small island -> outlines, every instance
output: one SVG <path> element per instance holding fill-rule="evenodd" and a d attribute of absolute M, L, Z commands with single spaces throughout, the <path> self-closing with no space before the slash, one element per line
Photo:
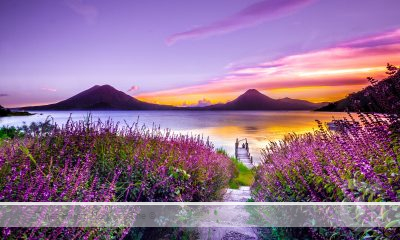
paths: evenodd
<path fill-rule="evenodd" d="M 4 108 L 4 107 L 0 105 L 0 117 L 15 116 L 27 116 L 34 115 L 34 114 L 24 111 L 11 111 L 10 109 Z"/>

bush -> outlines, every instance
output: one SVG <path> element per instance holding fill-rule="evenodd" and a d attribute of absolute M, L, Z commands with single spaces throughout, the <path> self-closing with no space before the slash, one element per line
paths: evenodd
<path fill-rule="evenodd" d="M 346 122 L 336 122 L 341 125 L 336 127 L 342 131 L 334 132 L 325 129 L 320 123 L 320 129 L 312 133 L 301 135 L 290 134 L 285 139 L 277 143 L 271 143 L 263 153 L 263 164 L 257 169 L 256 180 L 252 187 L 255 201 L 275 201 L 302 202 L 306 201 L 331 202 L 344 201 L 359 202 L 373 202 L 392 201 L 397 202 L 400 198 L 400 139 L 398 134 L 390 130 L 393 124 L 392 120 L 373 114 L 359 114 L 362 123 L 357 124 Z M 352 233 L 357 237 L 362 236 L 364 232 Z M 377 236 L 382 236 L 383 229 L 381 229 L 374 233 L 380 232 Z M 333 232 L 325 230 L 325 237 Z M 336 232 L 345 231 L 338 228 Z M 286 228 L 281 231 L 288 231 Z M 349 231 L 344 234 L 349 235 Z"/>
<path fill-rule="evenodd" d="M 192 137 L 181 135 L 175 135 L 167 131 L 162 131 L 158 128 L 149 129 L 145 127 L 140 128 L 137 124 L 130 126 L 121 127 L 110 120 L 104 123 L 89 120 L 76 122 L 70 120 L 65 126 L 61 127 L 56 126 L 45 132 L 37 131 L 33 134 L 27 134 L 22 138 L 17 138 L 3 143 L 0 149 L 0 200 L 16 202 L 77 201 L 85 202 L 134 201 L 211 201 L 221 198 L 221 189 L 227 186 L 233 171 L 233 165 L 230 159 L 224 155 L 216 153 L 210 143 L 204 141 L 198 137 Z M 67 229 L 54 231 L 50 233 L 60 237 L 84 236 L 90 232 L 98 234 L 98 229 L 91 230 Z M 108 235 L 121 234 L 122 230 L 105 229 Z M 35 237 L 42 235 L 43 231 L 31 229 L 28 235 L 33 233 Z M 18 232 L 19 236 L 26 233 Z"/>
<path fill-rule="evenodd" d="M 25 124 L 21 127 L 8 126 L 4 126 L 0 128 L 0 140 L 3 139 L 23 138 L 26 135 L 30 135 L 31 137 L 37 135 L 41 135 L 43 136 L 52 132 L 56 126 L 53 120 L 49 117 L 43 122 L 33 122 L 29 125 Z"/>
<path fill-rule="evenodd" d="M 264 162 L 257 171 L 256 183 L 253 187 L 256 191 L 256 198 L 261 201 L 398 201 L 400 194 L 400 176 L 399 169 L 400 149 L 399 138 L 389 131 L 390 123 L 377 116 L 372 115 L 360 114 L 360 118 L 364 120 L 364 126 L 353 125 L 340 132 L 331 132 L 320 126 L 320 130 L 313 133 L 302 135 L 293 134 L 286 136 L 284 140 L 277 143 L 272 143 L 263 153 Z"/>
<path fill-rule="evenodd" d="M 12 127 L 11 127 L 4 126 L 0 128 L 0 140 L 3 139 L 12 139 L 16 137 L 20 137 L 24 135 L 23 134 L 18 128 Z"/>

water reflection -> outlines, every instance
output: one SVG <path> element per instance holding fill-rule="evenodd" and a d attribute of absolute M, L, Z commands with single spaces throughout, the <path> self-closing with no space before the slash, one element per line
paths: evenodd
<path fill-rule="evenodd" d="M 259 128 L 255 126 L 247 126 L 244 128 L 245 132 L 250 134 L 253 133 L 257 133 L 259 130 Z"/>
<path fill-rule="evenodd" d="M 159 125 L 163 128 L 168 128 L 177 133 L 188 134 L 201 134 L 205 139 L 208 135 L 216 147 L 224 147 L 232 156 L 234 153 L 234 143 L 237 137 L 238 139 L 248 138 L 250 149 L 256 160 L 260 157 L 260 149 L 264 147 L 270 141 L 275 141 L 283 138 L 286 133 L 296 133 L 300 134 L 312 131 L 318 127 L 315 120 L 319 120 L 323 122 L 328 122 L 334 119 L 340 119 L 346 116 L 346 113 L 333 113 L 301 111 L 271 111 L 267 112 L 255 111 L 239 111 L 235 112 L 227 111 L 204 111 L 200 112 L 192 111 L 96 111 L 91 113 L 94 119 L 106 120 L 110 118 L 118 122 L 131 124 L 139 120 L 139 124 L 145 124 L 149 126 L 153 124 Z M 58 124 L 64 124 L 71 115 L 74 120 L 80 120 L 89 114 L 84 111 L 64 112 L 42 112 L 43 115 L 38 114 L 33 116 L 15 117 L 8 117 L 0 118 L 0 125 L 7 125 L 20 126 L 25 122 L 28 124 L 32 122 L 44 121 L 47 116 L 52 116 Z"/>

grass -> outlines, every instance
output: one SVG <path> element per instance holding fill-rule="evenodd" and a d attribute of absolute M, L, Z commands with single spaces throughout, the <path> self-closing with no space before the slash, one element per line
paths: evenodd
<path fill-rule="evenodd" d="M 233 177 L 230 179 L 229 184 L 229 188 L 234 189 L 239 189 L 241 185 L 242 186 L 250 186 L 254 183 L 255 177 L 254 179 L 255 174 L 252 170 L 247 167 L 235 157 L 230 157 L 230 158 L 234 165 L 234 170 Z M 215 150 L 217 153 L 222 154 L 226 156 L 228 156 L 227 152 L 223 149 L 219 148 Z"/>
<path fill-rule="evenodd" d="M 251 169 L 247 168 L 244 164 L 237 159 L 235 158 L 231 158 L 232 162 L 233 162 L 235 167 L 234 178 L 232 178 L 229 182 L 229 187 L 233 189 L 239 189 L 240 186 L 250 186 L 253 184 L 254 180 L 254 173 Z"/>

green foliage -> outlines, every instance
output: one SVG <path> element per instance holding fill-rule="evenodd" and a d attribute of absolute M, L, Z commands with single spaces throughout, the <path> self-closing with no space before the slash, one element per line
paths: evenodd
<path fill-rule="evenodd" d="M 23 136 L 23 132 L 19 129 L 14 127 L 10 127 L 4 126 L 0 128 L 0 140 L 3 139 L 12 139 L 17 137 L 21 137 Z"/>
<path fill-rule="evenodd" d="M 20 127 L 8 126 L 2 126 L 0 129 L 0 140 L 5 139 L 23 138 L 23 137 L 27 135 L 32 136 L 36 136 L 40 135 L 42 136 L 50 134 L 53 130 L 57 128 L 56 124 L 52 120 L 51 118 L 47 118 L 44 122 L 33 122 L 29 125 L 25 124 L 24 125 Z"/>
<path fill-rule="evenodd" d="M 231 161 L 233 162 L 234 168 L 233 178 L 229 181 L 229 187 L 232 189 L 239 189 L 240 186 L 250 186 L 253 184 L 254 180 L 254 172 L 237 159 L 233 157 L 230 157 Z M 227 152 L 222 148 L 218 148 L 217 150 L 216 148 L 216 152 L 225 156 L 228 156 Z"/>
<path fill-rule="evenodd" d="M 234 163 L 235 169 L 234 174 L 234 178 L 231 179 L 229 183 L 229 187 L 233 189 L 239 189 L 240 186 L 250 186 L 253 184 L 254 180 L 254 173 L 251 169 L 247 168 L 244 164 L 237 159 L 235 158 L 231 158 L 232 162 Z"/>

